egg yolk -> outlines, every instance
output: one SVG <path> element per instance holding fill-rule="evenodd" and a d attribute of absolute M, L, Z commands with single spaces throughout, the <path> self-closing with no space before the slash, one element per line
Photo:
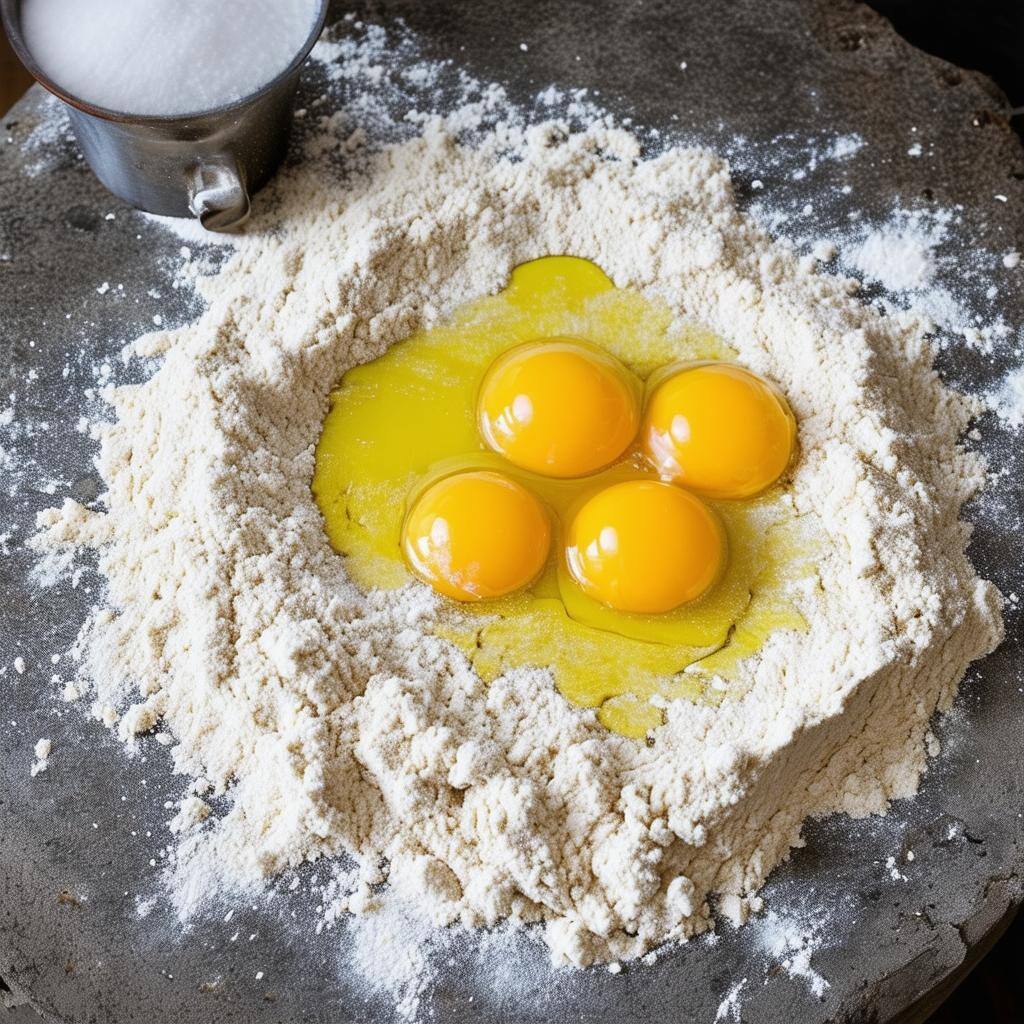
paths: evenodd
<path fill-rule="evenodd" d="M 548 476 L 564 478 L 590 474 L 614 462 L 635 438 L 639 424 L 639 382 L 612 356 L 566 339 L 555 339 L 519 345 L 498 358 L 487 371 L 478 398 L 478 426 L 487 445 L 520 468 Z"/>
<path fill-rule="evenodd" d="M 502 596 L 527 585 L 543 570 L 550 550 L 550 519 L 539 501 L 520 484 L 496 472 L 478 471 L 454 474 L 431 484 L 416 500 L 403 525 L 402 549 L 414 574 L 437 591 L 456 600 L 469 602 Z"/>
<path fill-rule="evenodd" d="M 669 483 L 639 479 L 613 485 L 591 497 L 577 512 L 570 527 L 566 548 L 566 567 L 579 586 L 594 599 L 618 611 L 647 614 L 664 613 L 701 596 L 714 584 L 723 568 L 725 556 L 725 533 L 715 514 L 699 498 Z"/>
<path fill-rule="evenodd" d="M 763 492 L 780 478 L 791 461 L 796 437 L 796 422 L 785 398 L 773 385 L 750 371 L 735 365 L 720 363 L 704 363 L 682 368 L 662 381 L 650 396 L 640 437 L 645 455 L 661 475 L 710 498 L 745 499 Z"/>

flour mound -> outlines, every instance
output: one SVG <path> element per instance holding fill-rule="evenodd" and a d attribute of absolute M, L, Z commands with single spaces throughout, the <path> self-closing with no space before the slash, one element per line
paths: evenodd
<path fill-rule="evenodd" d="M 135 350 L 164 358 L 149 382 L 112 392 L 116 421 L 104 430 L 99 465 L 108 487 L 103 512 L 71 504 L 42 516 L 42 543 L 96 546 L 111 604 L 93 623 L 84 643 L 101 700 L 124 710 L 117 726 L 125 737 L 159 726 L 174 736 L 176 766 L 230 795 L 230 810 L 187 841 L 214 853 L 225 876 L 258 879 L 317 856 L 347 853 L 364 867 L 350 910 L 372 908 L 372 887 L 383 878 L 440 923 L 543 922 L 555 961 L 579 964 L 633 958 L 670 938 L 685 939 L 712 926 L 709 898 L 738 923 L 761 902 L 753 894 L 795 844 L 808 815 L 884 813 L 889 800 L 913 794 L 926 763 L 925 740 L 932 713 L 948 705 L 968 664 L 999 643 L 1000 595 L 969 564 L 960 507 L 984 482 L 983 464 L 956 442 L 975 408 L 938 382 L 923 323 L 908 315 L 885 317 L 857 301 L 853 282 L 818 274 L 736 211 L 726 164 L 707 151 L 680 148 L 643 160 L 633 136 L 601 126 L 572 134 L 551 123 L 520 132 L 496 128 L 470 146 L 441 121 L 429 121 L 420 136 L 388 148 L 345 185 L 316 165 L 294 170 L 282 184 L 274 223 L 246 237 L 219 272 L 198 284 L 208 308 L 195 325 L 141 339 Z M 424 586 L 364 595 L 346 577 L 344 559 L 331 550 L 310 492 L 315 446 L 331 390 L 344 372 L 470 300 L 501 289 L 514 265 L 555 252 L 592 258 L 621 286 L 642 289 L 730 341 L 744 364 L 782 385 L 799 419 L 801 450 L 791 489 L 792 505 L 823 537 L 817 575 L 794 592 L 810 628 L 771 636 L 719 708 L 675 701 L 648 746 L 615 735 L 559 695 L 546 671 L 517 669 L 485 687 L 455 647 L 431 635 L 441 605 Z"/>

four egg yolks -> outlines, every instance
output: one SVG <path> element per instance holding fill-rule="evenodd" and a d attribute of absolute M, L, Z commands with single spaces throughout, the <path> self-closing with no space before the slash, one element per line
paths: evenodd
<path fill-rule="evenodd" d="M 640 435 L 641 453 L 661 476 L 625 480 L 596 492 L 577 508 L 567 528 L 562 557 L 571 578 L 589 597 L 619 612 L 660 615 L 703 596 L 721 575 L 726 557 L 725 531 L 714 512 L 690 490 L 718 499 L 748 498 L 765 490 L 783 474 L 792 456 L 796 423 L 783 396 L 764 380 L 742 367 L 723 363 L 701 363 L 669 368 L 651 392 L 640 428 L 640 382 L 611 355 L 567 338 L 554 338 L 516 346 L 497 358 L 487 371 L 478 395 L 477 424 L 485 444 L 518 468 L 550 478 L 573 478 L 595 473 L 619 459 Z M 495 471 L 470 471 L 438 479 L 418 496 L 403 526 L 402 548 L 416 576 L 440 592 L 461 602 L 506 596 L 535 580 L 548 560 L 552 533 L 547 511 L 525 486 Z"/>
<path fill-rule="evenodd" d="M 547 514 L 537 498 L 518 483 L 494 471 L 463 472 L 440 479 L 428 487 L 415 502 L 403 528 L 403 548 L 408 563 L 418 577 L 440 593 L 460 601 L 473 601 L 502 596 L 524 587 L 539 575 L 548 559 L 550 547 L 550 526 Z"/>
<path fill-rule="evenodd" d="M 478 398 L 478 425 L 486 445 L 522 469 L 547 476 L 568 478 L 591 474 L 614 462 L 634 440 L 639 426 L 640 383 L 614 357 L 567 339 L 550 339 L 518 346 L 498 358 L 487 372 Z"/>
<path fill-rule="evenodd" d="M 650 394 L 641 431 L 641 447 L 659 475 L 707 497 L 721 499 L 746 499 L 762 493 L 781 477 L 792 458 L 796 435 L 795 419 L 784 397 L 769 383 L 742 367 L 721 362 L 684 366 L 664 378 Z"/>
<path fill-rule="evenodd" d="M 569 529 L 566 548 L 566 561 L 569 572 L 580 587 L 593 598 L 620 611 L 643 614 L 661 614 L 700 597 L 714 583 L 722 570 L 725 556 L 725 533 L 712 510 L 695 496 L 669 483 L 639 479 L 613 485 L 593 495 L 578 509 Z"/>
<path fill-rule="evenodd" d="M 348 575 L 365 591 L 406 587 L 411 576 L 427 581 L 425 563 L 415 572 L 406 554 L 404 527 L 414 521 L 413 507 L 438 482 L 465 473 L 491 472 L 515 482 L 540 502 L 549 527 L 551 550 L 538 575 L 504 598 L 460 601 L 450 598 L 429 629 L 459 649 L 485 684 L 519 667 L 546 668 L 560 693 L 572 704 L 596 710 L 599 721 L 613 732 L 641 739 L 664 718 L 654 698 L 719 701 L 724 691 L 708 680 L 741 681 L 740 666 L 775 630 L 807 628 L 791 598 L 791 582 L 814 574 L 815 530 L 774 488 L 748 501 L 704 499 L 724 528 L 728 553 L 719 576 L 704 595 L 662 615 L 616 610 L 586 591 L 570 573 L 565 555 L 569 529 L 588 498 L 625 481 L 662 479 L 644 452 L 642 429 L 614 462 L 592 474 L 565 478 L 526 470 L 489 448 L 481 433 L 480 402 L 483 381 L 495 362 L 522 345 L 540 349 L 548 338 L 577 343 L 585 352 L 605 354 L 641 387 L 641 423 L 656 389 L 671 376 L 713 361 L 734 367 L 736 354 L 722 338 L 684 321 L 664 302 L 618 287 L 592 262 L 572 256 L 549 256 L 515 267 L 504 290 L 459 307 L 445 322 L 417 332 L 374 361 L 348 369 L 334 393 L 317 448 L 312 489 L 331 544 L 345 558 Z M 678 489 L 696 494 L 685 482 Z"/>

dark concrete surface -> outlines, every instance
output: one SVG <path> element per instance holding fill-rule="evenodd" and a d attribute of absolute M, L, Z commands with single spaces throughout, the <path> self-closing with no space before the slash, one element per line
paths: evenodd
<path fill-rule="evenodd" d="M 1018 134 L 1024 133 L 1024 63 L 1021 59 L 1021 46 L 1024 41 L 1024 6 L 1012 0 L 867 0 L 869 6 L 890 20 L 898 33 L 919 48 L 958 66 L 978 70 L 992 78 L 1007 96 L 1011 107 L 1017 114 L 1015 125 Z"/>
<path fill-rule="evenodd" d="M 733 153 L 740 195 L 747 200 L 754 171 L 779 196 L 813 194 L 820 225 L 843 224 L 850 208 L 824 167 L 796 187 L 779 136 L 817 138 L 823 130 L 860 133 L 869 144 L 848 167 L 859 210 L 881 220 L 897 196 L 907 205 L 965 206 L 957 237 L 999 252 L 1024 245 L 1024 153 L 1006 125 L 1007 105 L 990 83 L 914 52 L 863 6 L 841 2 L 633 3 L 433 3 L 368 3 L 366 16 L 386 24 L 403 15 L 430 56 L 449 56 L 481 79 L 502 81 L 520 101 L 550 83 L 596 89 L 609 109 L 672 135 L 720 148 L 738 134 L 750 140 L 745 154 Z M 292 924 L 290 910 L 309 921 L 313 909 L 279 895 L 271 908 L 239 908 L 229 928 L 216 914 L 183 931 L 162 906 L 140 919 L 134 897 L 153 891 L 153 848 L 167 839 L 161 802 L 182 792 L 159 747 L 129 762 L 104 729 L 55 703 L 48 654 L 71 644 L 90 598 L 67 583 L 43 591 L 24 585 L 32 560 L 21 545 L 35 512 L 56 500 L 42 487 L 0 488 L 0 521 L 17 527 L 8 555 L 0 563 L 0 666 L 25 656 L 27 671 L 0 679 L 0 976 L 30 996 L 48 1020 L 217 1022 L 388 1020 L 388 1001 L 359 989 L 345 965 L 345 927 L 319 937 Z M 764 928 L 757 923 L 667 954 L 652 968 L 629 968 L 623 974 L 551 972 L 534 944 L 514 944 L 524 981 L 502 992 L 487 984 L 469 949 L 457 950 L 427 1002 L 438 1020 L 712 1021 L 729 986 L 743 977 L 742 1021 L 848 1022 L 920 1019 L 932 997 L 978 953 L 1021 897 L 1022 835 L 1020 783 L 1024 766 L 1020 613 L 1012 612 L 1007 645 L 971 672 L 954 714 L 935 726 L 945 748 L 915 801 L 898 803 L 886 819 L 855 822 L 836 817 L 807 827 L 808 844 L 773 876 L 764 895 L 775 912 L 825 922 L 811 965 L 829 984 L 818 997 L 764 953 Z M 19 422 L 50 425 L 10 444 L 15 460 L 44 462 L 82 500 L 96 497 L 90 440 L 73 429 L 97 352 L 114 354 L 158 313 L 170 324 L 195 312 L 186 297 L 147 294 L 167 285 L 161 262 L 181 244 L 107 198 L 66 141 L 51 144 L 43 170 L 28 140 L 47 110 L 34 92 L 2 121 L 11 142 L 0 147 L 0 282 L 0 396 L 14 395 Z M 976 525 L 974 560 L 1007 591 L 1024 592 L 1020 547 L 1022 453 L 987 415 L 979 424 L 982 448 L 1011 473 L 971 513 Z M 984 389 L 1011 363 L 1008 348 L 988 356 L 952 346 L 939 361 L 945 377 L 965 388 Z M 936 154 L 929 161 L 902 160 L 910 124 L 927 127 Z M 56 753 L 49 772 L 30 781 L 31 745 L 42 735 L 53 737 Z M 102 301 L 95 289 L 104 280 L 123 282 L 130 302 Z M 1021 295 L 1007 287 L 1003 304 L 1007 322 L 1022 322 Z M 883 865 L 895 855 L 906 880 L 894 881 Z M 233 929 L 259 937 L 248 945 L 229 941 Z"/>

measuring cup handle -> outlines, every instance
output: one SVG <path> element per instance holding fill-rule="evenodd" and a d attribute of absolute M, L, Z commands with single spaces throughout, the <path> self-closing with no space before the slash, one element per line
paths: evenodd
<path fill-rule="evenodd" d="M 245 183 L 233 157 L 226 156 L 216 161 L 205 161 L 193 168 L 189 180 L 189 208 L 205 228 L 211 231 L 225 232 L 237 229 L 246 221 L 250 212 L 250 199 Z"/>

